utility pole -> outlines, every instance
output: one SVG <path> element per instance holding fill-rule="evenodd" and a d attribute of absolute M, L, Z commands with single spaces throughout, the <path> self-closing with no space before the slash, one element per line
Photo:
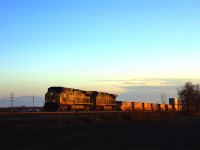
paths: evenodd
<path fill-rule="evenodd" d="M 12 92 L 10 95 L 11 107 L 11 112 L 13 112 L 13 106 L 14 98 L 14 94 Z"/>
<path fill-rule="evenodd" d="M 33 109 L 34 107 L 34 95 L 33 97 Z"/>

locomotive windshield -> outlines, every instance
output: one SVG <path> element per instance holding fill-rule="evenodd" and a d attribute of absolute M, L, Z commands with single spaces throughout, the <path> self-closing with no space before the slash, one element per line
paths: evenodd
<path fill-rule="evenodd" d="M 48 87 L 48 92 L 50 92 L 61 93 L 63 91 L 63 87 L 50 87 L 49 89 Z"/>

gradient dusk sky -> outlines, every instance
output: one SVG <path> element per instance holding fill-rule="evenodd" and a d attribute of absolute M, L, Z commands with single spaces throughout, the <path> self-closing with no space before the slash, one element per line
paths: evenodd
<path fill-rule="evenodd" d="M 26 96 L 30 95 L 43 96 L 49 86 L 61 86 L 74 88 L 78 88 L 84 90 L 95 90 L 119 94 L 118 100 L 132 100 L 149 101 L 154 102 L 159 100 L 161 93 L 165 93 L 169 97 L 176 97 L 176 88 L 188 81 L 200 82 L 200 0 L 0 0 L 0 85 L 0 98 L 8 97 L 12 91 L 16 96 Z"/>

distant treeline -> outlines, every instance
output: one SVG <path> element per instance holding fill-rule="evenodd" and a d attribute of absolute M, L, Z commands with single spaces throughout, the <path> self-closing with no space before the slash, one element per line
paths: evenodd
<path fill-rule="evenodd" d="M 11 111 L 16 112 L 37 112 L 42 111 L 43 107 L 28 107 L 24 106 L 22 107 L 12 107 L 14 108 L 8 107 L 0 107 L 0 112 L 13 112 Z"/>

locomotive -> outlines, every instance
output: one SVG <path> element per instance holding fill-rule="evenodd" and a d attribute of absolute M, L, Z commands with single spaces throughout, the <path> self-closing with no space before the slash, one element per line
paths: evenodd
<path fill-rule="evenodd" d="M 71 110 L 77 111 L 81 110 L 88 111 L 115 111 L 120 109 L 117 104 L 116 101 L 116 97 L 119 95 L 102 92 L 92 91 L 85 91 L 77 89 L 72 88 L 60 87 L 49 87 L 47 93 L 45 94 L 45 98 L 44 111 L 73 111 Z"/>

